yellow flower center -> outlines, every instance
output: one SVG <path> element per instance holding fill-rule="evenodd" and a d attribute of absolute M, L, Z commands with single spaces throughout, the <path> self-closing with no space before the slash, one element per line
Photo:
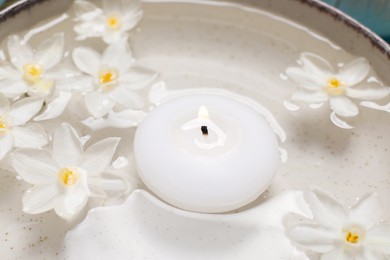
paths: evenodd
<path fill-rule="evenodd" d="M 101 86 L 104 90 L 107 90 L 113 87 L 119 77 L 119 72 L 117 69 L 113 68 L 102 68 L 99 73 L 99 82 Z"/>
<path fill-rule="evenodd" d="M 359 242 L 360 236 L 359 234 L 351 231 L 348 231 L 346 234 L 345 238 L 346 242 L 353 244 L 357 244 Z"/>
<path fill-rule="evenodd" d="M 113 15 L 112 16 L 108 16 L 106 21 L 108 28 L 113 29 L 111 30 L 116 30 L 120 29 L 121 25 L 120 17 Z"/>
<path fill-rule="evenodd" d="M 5 116 L 0 116 L 0 134 L 6 133 L 8 130 L 8 125 L 4 117 Z"/>
<path fill-rule="evenodd" d="M 59 171 L 58 176 L 59 180 L 64 186 L 69 187 L 73 186 L 74 185 L 79 181 L 80 177 L 80 175 L 77 169 L 67 168 L 63 168 Z"/>
<path fill-rule="evenodd" d="M 342 82 L 338 79 L 334 77 L 330 78 L 329 77 L 327 84 L 327 91 L 329 95 L 334 96 L 339 96 L 345 94 L 345 86 L 343 82 Z"/>
<path fill-rule="evenodd" d="M 27 64 L 23 66 L 24 74 L 24 79 L 29 82 L 29 83 L 34 84 L 40 81 L 44 72 L 44 68 L 40 65 L 36 64 Z"/>

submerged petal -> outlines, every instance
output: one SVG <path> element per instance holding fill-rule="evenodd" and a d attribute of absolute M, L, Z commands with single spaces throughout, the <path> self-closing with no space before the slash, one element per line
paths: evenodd
<path fill-rule="evenodd" d="M 44 146 L 48 144 L 49 140 L 48 136 L 47 136 L 43 127 L 37 124 L 29 124 L 22 127 L 14 127 L 12 131 L 13 136 L 14 134 L 15 142 L 15 147 L 22 148 L 39 148 Z"/>
<path fill-rule="evenodd" d="M 340 71 L 338 76 L 342 82 L 349 86 L 355 85 L 356 84 L 360 82 L 367 77 L 368 74 L 370 70 L 370 67 L 366 59 L 362 58 L 358 58 L 343 67 Z"/>
<path fill-rule="evenodd" d="M 120 104 L 128 108 L 132 108 L 139 109 L 143 107 L 144 106 L 144 102 L 142 98 L 136 93 L 132 90 L 125 87 L 118 87 L 111 92 L 110 95 L 111 98 Z"/>
<path fill-rule="evenodd" d="M 115 105 L 115 102 L 108 97 L 110 96 L 97 92 L 94 92 L 87 94 L 84 98 L 86 106 L 88 110 L 94 117 L 98 118 L 104 116 L 111 111 Z"/>
<path fill-rule="evenodd" d="M 61 91 L 58 97 L 49 103 L 47 105 L 42 113 L 34 118 L 34 121 L 39 121 L 52 119 L 56 118 L 62 114 L 72 96 L 71 92 L 67 92 Z"/>
<path fill-rule="evenodd" d="M 124 37 L 119 40 L 109 45 L 105 50 L 103 54 L 102 60 L 102 64 L 108 66 L 117 68 L 121 73 L 121 74 L 125 73 L 134 62 L 134 59 L 131 52 L 127 37 Z"/>
<path fill-rule="evenodd" d="M 390 225 L 380 225 L 370 230 L 367 234 L 365 244 L 368 248 L 372 250 L 383 254 L 390 255 Z"/>
<path fill-rule="evenodd" d="M 87 204 L 90 193 L 85 180 L 84 177 L 81 182 L 72 187 L 68 190 L 63 191 L 62 197 L 58 199 L 54 209 L 58 216 L 69 221 L 76 217 L 85 206 Z"/>
<path fill-rule="evenodd" d="M 335 96 L 330 98 L 330 106 L 333 111 L 338 115 L 344 117 L 353 117 L 359 114 L 359 112 L 358 108 L 351 100 L 346 97 L 342 96 Z"/>
<path fill-rule="evenodd" d="M 88 172 L 88 176 L 96 176 L 100 174 L 108 168 L 111 163 L 116 150 L 118 144 L 121 138 L 111 137 L 98 142 L 90 147 L 86 150 L 80 167 Z"/>
<path fill-rule="evenodd" d="M 387 88 L 378 88 L 362 89 L 350 88 L 346 88 L 346 95 L 352 98 L 355 98 L 365 100 L 376 100 L 381 99 L 389 95 L 390 93 L 390 88 L 386 87 Z"/>
<path fill-rule="evenodd" d="M 37 214 L 45 212 L 53 209 L 56 203 L 57 196 L 59 195 L 59 191 L 57 185 L 53 184 L 46 185 L 42 185 L 36 186 L 26 191 L 23 197 L 23 211 L 30 214 Z"/>
<path fill-rule="evenodd" d="M 102 14 L 102 10 L 93 4 L 88 1 L 83 1 L 79 0 L 81 1 L 75 1 L 74 5 L 74 9 L 76 14 L 77 19 L 84 21 L 91 20 L 98 16 Z"/>
<path fill-rule="evenodd" d="M 300 57 L 300 61 L 302 62 L 303 68 L 306 72 L 307 73 L 319 78 L 326 79 L 330 76 L 335 74 L 333 68 L 329 62 L 320 56 L 312 53 L 304 52 L 306 53 L 302 53 Z"/>
<path fill-rule="evenodd" d="M 297 102 L 316 103 L 322 103 L 328 100 L 329 98 L 329 96 L 323 91 L 308 92 L 302 91 L 297 91 L 299 92 L 295 92 L 291 97 L 291 100 Z"/>
<path fill-rule="evenodd" d="M 101 64 L 101 55 L 92 49 L 85 47 L 77 47 L 79 48 L 75 48 L 72 54 L 72 57 L 75 64 L 80 70 L 94 77 L 98 74 L 99 68 Z"/>
<path fill-rule="evenodd" d="M 155 72 L 144 68 L 137 67 L 133 67 L 128 71 L 119 79 L 121 84 L 125 85 L 128 88 L 134 90 L 140 89 L 144 88 L 148 86 L 157 78 L 158 74 L 158 73 Z"/>
<path fill-rule="evenodd" d="M 11 35 L 8 39 L 7 45 L 9 54 L 11 61 L 18 70 L 22 70 L 22 68 L 25 64 L 34 62 L 33 57 L 33 52 L 30 47 L 27 43 L 22 43 L 22 41 L 19 36 L 15 35 Z"/>
<path fill-rule="evenodd" d="M 38 97 L 30 97 L 24 98 L 20 100 L 13 104 L 9 113 L 12 117 L 13 123 L 13 125 L 18 126 L 23 125 L 26 123 L 36 115 L 42 108 L 44 100 L 42 97 L 36 96 Z"/>
<path fill-rule="evenodd" d="M 356 204 L 352 207 L 349 213 L 349 219 L 356 223 L 359 223 L 367 229 L 369 229 L 375 225 L 378 224 L 381 219 L 383 211 L 377 194 L 373 193 L 368 195 L 364 197 Z"/>
<path fill-rule="evenodd" d="M 8 100 L 4 95 L 0 93 L 0 115 L 1 115 L 8 111 L 10 106 L 10 104 Z"/>
<path fill-rule="evenodd" d="M 310 90 L 318 90 L 323 89 L 326 85 L 326 78 L 315 76 L 317 75 L 310 74 L 300 68 L 298 68 L 292 67 L 294 68 L 289 68 L 285 71 L 286 75 L 300 87 Z"/>
<path fill-rule="evenodd" d="M 59 63 L 62 59 L 64 55 L 64 50 L 65 46 L 64 39 L 64 33 L 57 33 L 52 37 L 42 42 L 37 49 L 37 51 L 35 55 L 35 60 L 38 64 L 42 65 L 45 69 L 45 70 L 49 70 L 50 69 Z"/>
<path fill-rule="evenodd" d="M 328 194 L 324 193 L 324 192 L 314 188 L 311 192 L 306 193 L 305 199 L 309 205 L 311 209 L 314 216 L 314 219 L 320 223 L 325 227 L 335 230 L 341 230 L 343 223 L 347 218 L 345 210 L 339 202 Z"/>
<path fill-rule="evenodd" d="M 4 134 L 0 135 L 0 161 L 10 152 L 14 145 L 14 139 L 12 135 L 10 134 Z"/>
<path fill-rule="evenodd" d="M 51 155 L 47 152 L 42 150 L 32 149 L 22 149 L 17 151 L 12 154 L 12 162 L 13 166 L 19 175 L 26 181 L 32 184 L 51 184 L 56 183 L 57 175 L 59 168 L 51 157 Z"/>
<path fill-rule="evenodd" d="M 287 231 L 287 234 L 292 241 L 296 244 L 307 249 L 320 253 L 324 253 L 328 252 L 334 248 L 337 242 L 338 234 L 333 230 L 325 229 L 318 225 L 300 225 L 293 227 Z"/>
<path fill-rule="evenodd" d="M 129 110 L 122 111 L 117 113 L 115 112 L 111 112 L 104 118 L 95 118 L 91 117 L 81 122 L 93 130 L 97 130 L 107 128 L 128 128 L 137 126 L 144 118 L 146 116 L 146 112 L 134 110 L 129 109 Z"/>
<path fill-rule="evenodd" d="M 62 123 L 57 129 L 54 134 L 53 141 L 53 157 L 56 161 L 61 167 L 74 167 L 78 166 L 81 160 L 82 155 L 83 151 L 79 137 L 75 131 L 72 126 L 66 123 Z"/>

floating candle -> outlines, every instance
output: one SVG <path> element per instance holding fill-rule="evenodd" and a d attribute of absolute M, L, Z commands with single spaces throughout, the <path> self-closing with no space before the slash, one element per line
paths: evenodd
<path fill-rule="evenodd" d="M 267 189 L 276 171 L 280 158 L 278 147 L 278 142 L 270 126 L 262 116 L 244 104 L 228 98 L 216 95 L 191 95 L 172 100 L 158 107 L 149 114 L 137 130 L 134 142 L 134 153 L 139 174 L 145 185 L 157 195 L 172 205 L 186 210 L 210 213 L 224 212 L 236 209 L 251 202 Z"/>

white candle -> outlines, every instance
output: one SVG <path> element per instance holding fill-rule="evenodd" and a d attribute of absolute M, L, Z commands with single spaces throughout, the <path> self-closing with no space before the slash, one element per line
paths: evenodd
<path fill-rule="evenodd" d="M 259 114 L 244 104 L 225 97 L 214 95 L 191 95 L 172 100 L 158 107 L 149 114 L 137 129 L 134 144 L 134 154 L 140 177 L 148 188 L 164 200 L 177 207 L 191 211 L 211 213 L 224 212 L 236 209 L 250 203 L 266 190 L 273 178 L 280 159 L 277 139 L 267 121 Z"/>

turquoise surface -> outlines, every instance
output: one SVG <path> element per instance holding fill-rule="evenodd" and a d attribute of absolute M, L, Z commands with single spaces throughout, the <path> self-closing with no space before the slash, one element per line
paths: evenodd
<path fill-rule="evenodd" d="M 357 20 L 365 25 L 388 41 L 390 40 L 390 0 L 322 0 L 336 7 L 353 17 Z"/>

